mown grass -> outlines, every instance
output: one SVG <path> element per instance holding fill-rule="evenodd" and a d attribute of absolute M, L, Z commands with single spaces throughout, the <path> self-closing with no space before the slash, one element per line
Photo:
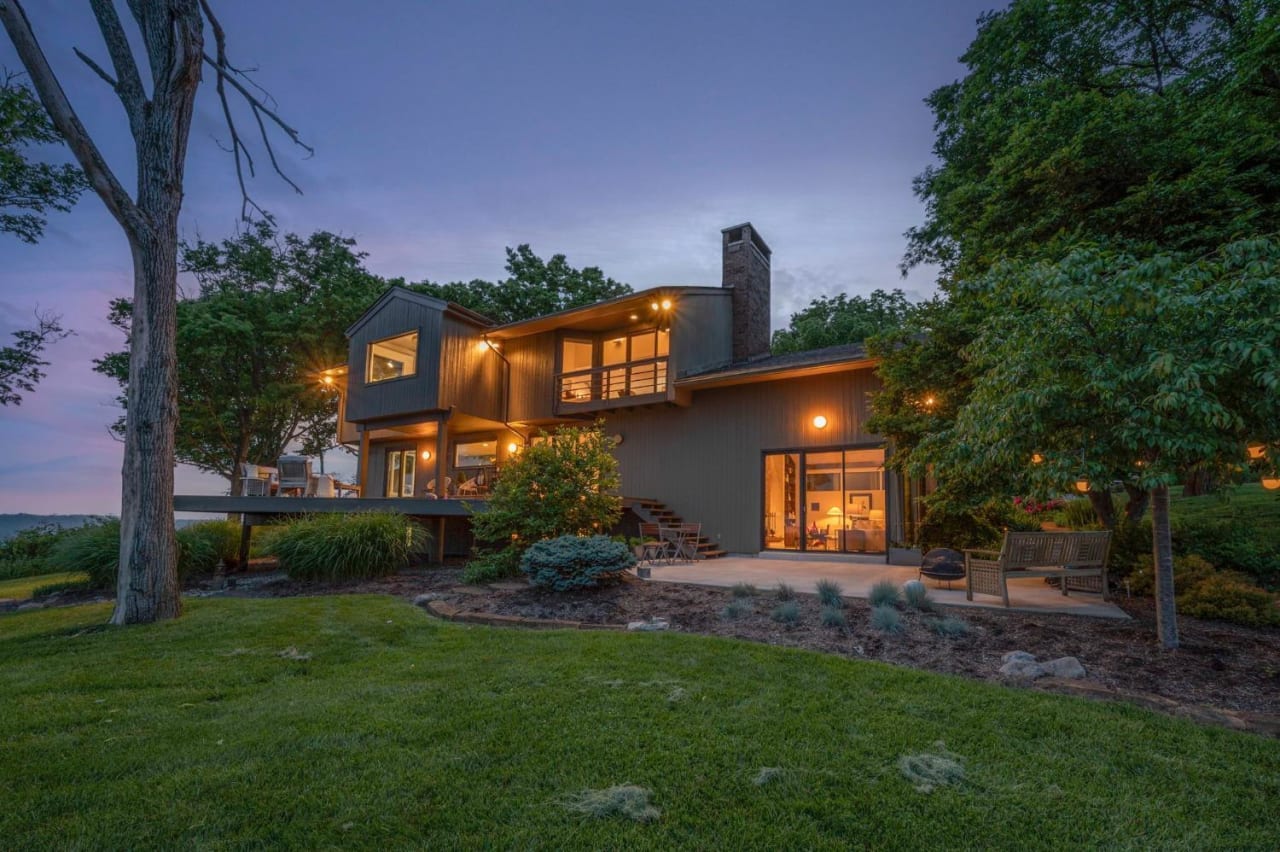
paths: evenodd
<path fill-rule="evenodd" d="M 60 572 L 43 574 L 11 580 L 0 581 L 0 599 L 11 599 L 24 600 L 32 597 L 32 592 L 40 587 L 57 584 L 87 581 L 89 576 L 82 572 Z"/>
<path fill-rule="evenodd" d="M 438 623 L 401 601 L 378 596 L 191 600 L 181 621 L 148 627 L 105 628 L 105 604 L 0 617 L 0 834 L 8 848 L 185 848 L 190 847 L 429 848 L 887 848 L 1270 848 L 1280 830 L 1280 742 L 1207 727 L 1125 706 L 1092 703 L 797 650 L 692 635 L 516 631 Z M 589 818 L 564 806 L 583 792 L 628 784 L 648 789 L 661 817 L 651 822 Z M 937 751 L 939 742 L 963 766 L 963 780 L 922 794 L 899 770 L 902 758 Z M 771 784 L 753 783 L 767 766 L 780 773 Z"/>
<path fill-rule="evenodd" d="M 1220 495 L 1211 494 L 1193 497 L 1175 496 L 1170 500 L 1170 513 L 1174 520 L 1226 521 L 1240 519 L 1251 521 L 1260 529 L 1271 532 L 1273 536 L 1280 538 L 1280 492 L 1266 490 L 1257 482 L 1239 485 Z"/>

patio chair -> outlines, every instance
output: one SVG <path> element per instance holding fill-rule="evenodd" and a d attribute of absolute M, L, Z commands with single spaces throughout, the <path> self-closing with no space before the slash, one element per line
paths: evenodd
<path fill-rule="evenodd" d="M 679 555 L 691 562 L 701 558 L 698 549 L 698 543 L 701 531 L 701 523 L 685 523 L 677 525 Z"/>
<path fill-rule="evenodd" d="M 451 477 L 444 477 L 444 495 L 446 498 L 453 493 L 453 481 Z M 427 491 L 432 494 L 436 494 L 436 480 L 433 478 L 428 482 Z"/>
<path fill-rule="evenodd" d="M 297 455 L 286 455 L 280 457 L 278 464 L 279 476 L 279 490 L 282 494 L 287 491 L 292 492 L 297 496 L 305 494 L 310 486 L 311 472 L 311 462 L 308 457 Z"/>
<path fill-rule="evenodd" d="M 641 523 L 639 527 L 641 542 L 641 550 L 638 561 L 651 563 L 669 558 L 671 551 L 671 542 L 662 537 L 662 531 L 659 525 L 655 523 Z"/>
<path fill-rule="evenodd" d="M 274 485 L 275 471 L 271 468 L 254 464 L 243 463 L 239 466 L 241 470 L 240 496 L 270 496 Z"/>
<path fill-rule="evenodd" d="M 310 476 L 306 496 L 332 498 L 336 496 L 334 477 L 328 474 L 320 474 Z"/>

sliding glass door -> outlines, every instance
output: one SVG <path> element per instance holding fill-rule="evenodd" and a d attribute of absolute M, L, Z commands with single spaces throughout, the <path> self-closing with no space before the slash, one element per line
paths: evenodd
<path fill-rule="evenodd" d="M 811 451 L 768 453 L 764 456 L 763 535 L 764 549 L 846 553 L 884 553 L 886 546 L 886 498 L 883 448 L 846 447 Z"/>

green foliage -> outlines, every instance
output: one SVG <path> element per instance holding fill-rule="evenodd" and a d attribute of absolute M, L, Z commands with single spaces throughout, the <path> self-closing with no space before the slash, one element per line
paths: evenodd
<path fill-rule="evenodd" d="M 798 601 L 793 599 L 789 599 L 783 601 L 776 606 L 770 615 L 773 620 L 789 627 L 797 625 L 801 619 L 801 613 Z"/>
<path fill-rule="evenodd" d="M 534 443 L 506 462 L 484 509 L 472 518 L 476 538 L 488 552 L 510 552 L 501 565 L 513 563 L 535 542 L 567 535 L 576 536 L 606 533 L 621 516 L 620 480 L 611 437 L 604 433 L 602 422 L 587 428 L 565 428 L 546 441 Z"/>
<path fill-rule="evenodd" d="M 821 624 L 825 627 L 840 629 L 845 629 L 847 626 L 847 619 L 844 611 L 842 607 L 838 605 L 827 605 L 822 608 L 820 616 Z"/>
<path fill-rule="evenodd" d="M 1098 528 L 1098 517 L 1089 500 L 1080 498 L 1065 501 L 1061 509 L 1054 513 L 1055 521 L 1062 526 L 1072 530 L 1089 530 Z"/>
<path fill-rule="evenodd" d="M 247 462 L 272 464 L 291 445 L 298 444 L 309 455 L 334 445 L 337 396 L 318 383 L 318 370 L 347 361 L 346 329 L 386 290 L 386 283 L 366 270 L 354 240 L 323 231 L 305 237 L 280 233 L 270 218 L 255 222 L 236 236 L 215 244 L 201 240 L 181 246 L 179 266 L 197 280 L 197 292 L 179 300 L 177 311 L 178 403 L 182 427 L 177 431 L 175 451 L 178 461 L 238 482 L 238 463 Z M 132 317 L 131 300 L 113 300 L 109 320 L 126 335 L 126 349 L 95 360 L 95 370 L 117 381 L 123 390 L 128 384 L 128 341 Z M 123 417 L 112 428 L 122 435 Z"/>
<path fill-rule="evenodd" d="M 1264 586 L 1275 587 L 1280 584 L 1280 545 L 1275 542 L 1275 531 L 1264 529 L 1251 520 L 1243 518 L 1222 519 L 1183 517 L 1174 520 L 1172 528 L 1174 549 L 1178 553 L 1196 553 L 1221 569 L 1239 571 L 1252 577 Z"/>
<path fill-rule="evenodd" d="M 904 586 L 903 599 L 906 606 L 911 609 L 919 611 L 931 611 L 934 607 L 934 602 L 929 596 L 929 589 L 922 584 L 912 583 Z"/>
<path fill-rule="evenodd" d="M 866 297 L 841 293 L 832 298 L 822 297 L 815 299 L 804 309 L 791 315 L 789 327 L 774 332 L 771 347 L 775 354 L 804 351 L 845 344 L 859 344 L 870 338 L 900 328 L 912 311 L 912 305 L 901 290 L 886 291 L 878 289 Z"/>
<path fill-rule="evenodd" d="M 120 538 L 120 520 L 112 518 L 100 518 L 82 527 L 68 531 L 60 537 L 49 553 L 47 561 L 52 570 L 68 572 L 84 572 L 88 574 L 90 584 L 93 588 L 115 589 L 119 562 Z"/>
<path fill-rule="evenodd" d="M 897 634 L 905 630 L 901 615 L 893 605 L 885 604 L 877 604 L 872 606 L 870 618 L 871 625 L 875 630 L 888 634 Z"/>
<path fill-rule="evenodd" d="M 752 584 L 744 582 L 738 582 L 730 589 L 734 598 L 752 598 L 758 594 L 757 588 Z"/>
<path fill-rule="evenodd" d="M 407 285 L 410 289 L 462 305 L 501 324 L 528 319 L 625 295 L 632 292 L 630 287 L 605 276 L 598 267 L 573 268 L 567 262 L 565 255 L 557 254 L 545 262 L 533 252 L 528 244 L 521 244 L 516 249 L 506 248 L 508 278 L 497 282 L 477 280 L 439 284 L 428 281 Z"/>
<path fill-rule="evenodd" d="M 15 74 L 0 70 L 0 232 L 12 233 L 25 242 L 34 243 L 42 236 L 47 222 L 46 213 L 52 210 L 68 212 L 88 183 L 83 173 L 77 166 L 68 164 L 56 165 L 34 161 L 27 156 L 32 150 L 59 144 L 62 138 L 32 89 Z"/>
<path fill-rule="evenodd" d="M 281 566 L 292 578 L 306 580 L 338 581 L 360 579 L 391 574 L 408 566 L 425 551 L 429 537 L 422 527 L 402 515 L 382 511 L 346 514 L 317 514 L 295 520 L 273 532 L 266 543 L 267 552 L 278 559 Z"/>
<path fill-rule="evenodd" d="M 826 579 L 822 579 L 817 582 L 816 587 L 818 598 L 821 604 L 830 607 L 840 608 L 844 605 L 843 596 L 843 591 L 839 584 L 834 581 Z"/>
<path fill-rule="evenodd" d="M 1198 555 L 1192 554 L 1183 556 L 1175 556 L 1173 563 L 1175 587 L 1179 594 L 1214 576 L 1218 573 L 1213 564 Z M 1133 594 L 1143 596 L 1152 596 L 1155 590 L 1155 583 L 1149 554 L 1144 566 L 1132 572 L 1129 578 L 1128 589 Z"/>
<path fill-rule="evenodd" d="M 877 581 L 871 588 L 868 597 L 869 601 L 873 607 L 895 607 L 901 604 L 901 594 L 898 586 L 895 582 L 888 580 Z"/>
<path fill-rule="evenodd" d="M 564 592 L 620 581 L 627 571 L 636 564 L 636 557 L 627 546 L 602 535 L 588 536 L 565 535 L 556 538 L 536 542 L 523 553 L 520 564 L 520 570 L 529 575 L 533 585 Z"/>
<path fill-rule="evenodd" d="M 40 598 L 68 591 L 88 590 L 94 588 L 88 579 L 74 579 L 47 583 L 35 587 L 31 594 L 31 598 Z"/>
<path fill-rule="evenodd" d="M 720 615 L 723 620 L 731 621 L 736 620 L 751 613 L 753 610 L 752 604 L 746 599 L 734 597 L 721 611 Z"/>
<path fill-rule="evenodd" d="M 476 555 L 465 564 L 462 574 L 462 579 L 465 583 L 481 585 L 509 578 L 519 573 L 521 553 L 513 548 Z"/>
<path fill-rule="evenodd" d="M 0 580 L 36 576 L 53 570 L 48 564 L 48 558 L 54 546 L 67 531 L 55 524 L 45 523 L 22 530 L 0 542 Z"/>
<path fill-rule="evenodd" d="M 1256 586 L 1241 578 L 1224 573 L 1218 573 L 1193 586 L 1178 596 L 1177 603 L 1179 609 L 1183 614 L 1197 618 L 1227 621 L 1248 626 L 1280 626 L 1280 609 L 1275 595 Z"/>
<path fill-rule="evenodd" d="M 33 392 L 36 386 L 45 375 L 43 369 L 50 363 L 43 358 L 44 351 L 48 345 L 73 333 L 62 328 L 60 316 L 50 313 L 36 313 L 37 325 L 33 328 L 13 331 L 14 344 L 0 348 L 0 406 L 21 405 L 23 394 Z"/>
<path fill-rule="evenodd" d="M 228 568 L 237 567 L 242 527 L 238 522 L 226 520 L 215 520 L 191 524 L 179 529 L 176 535 L 181 553 L 189 552 L 192 557 L 186 571 L 190 573 L 211 573 L 220 561 Z"/>
<path fill-rule="evenodd" d="M 970 629 L 968 623 L 957 617 L 945 617 L 930 620 L 928 624 L 931 630 L 941 637 L 950 638 L 958 638 L 967 635 Z"/>
<path fill-rule="evenodd" d="M 790 601 L 795 599 L 796 593 L 793 587 L 783 582 L 778 582 L 775 589 L 774 594 L 775 598 L 779 601 Z"/>

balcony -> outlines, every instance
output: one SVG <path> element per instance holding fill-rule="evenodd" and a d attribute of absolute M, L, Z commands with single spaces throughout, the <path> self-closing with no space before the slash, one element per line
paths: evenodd
<path fill-rule="evenodd" d="M 671 399 L 672 389 L 669 377 L 667 356 L 563 373 L 556 375 L 556 414 L 565 414 L 594 411 L 665 402 Z"/>

